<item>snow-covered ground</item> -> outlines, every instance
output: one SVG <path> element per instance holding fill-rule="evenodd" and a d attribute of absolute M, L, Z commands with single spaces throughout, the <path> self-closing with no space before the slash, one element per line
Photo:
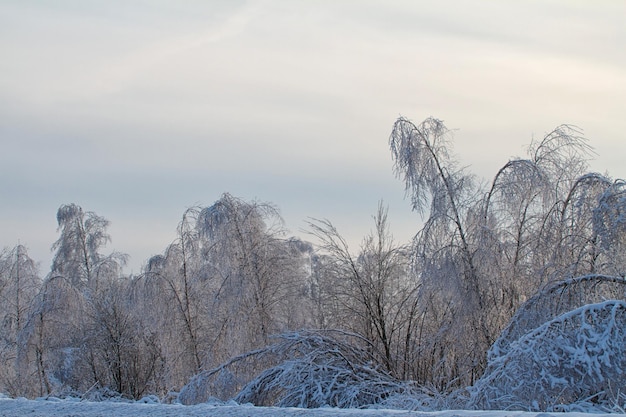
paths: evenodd
<path fill-rule="evenodd" d="M 214 416 L 235 417 L 281 417 L 300 416 L 323 417 L 339 416 L 354 417 L 362 416 L 367 417 L 398 417 L 402 416 L 441 417 L 474 417 L 478 416 L 497 417 L 586 417 L 603 416 L 620 417 L 626 414 L 547 413 L 543 413 L 508 411 L 472 411 L 456 410 L 433 412 L 415 412 L 396 410 L 370 410 L 348 409 L 309 409 L 257 407 L 242 405 L 215 405 L 203 404 L 191 406 L 150 403 L 96 402 L 51 399 L 43 400 L 35 400 L 0 398 L 0 417 L 37 416 L 56 417 L 66 416 L 81 417 L 112 416 L 125 417 L 129 416 L 164 417 L 180 416 L 185 417 L 203 416 L 210 417 Z"/>

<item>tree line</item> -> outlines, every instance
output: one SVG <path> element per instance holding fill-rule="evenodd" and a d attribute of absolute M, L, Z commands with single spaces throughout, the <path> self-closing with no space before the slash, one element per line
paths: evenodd
<path fill-rule="evenodd" d="M 530 144 L 527 157 L 508 160 L 489 182 L 481 183 L 452 154 L 452 136 L 441 120 L 430 118 L 418 124 L 400 117 L 394 124 L 389 140 L 395 173 L 404 183 L 413 208 L 424 220 L 410 243 L 394 242 L 386 209 L 382 201 L 373 217 L 373 228 L 357 249 L 351 248 L 329 219 L 309 221 L 310 242 L 289 235 L 274 204 L 243 200 L 225 193 L 209 207 L 191 207 L 182 214 L 175 241 L 147 261 L 140 274 L 128 276 L 121 273 L 128 255 L 103 252 L 109 240 L 107 219 L 73 204 L 62 205 L 57 213 L 59 239 L 51 246 L 54 253 L 51 269 L 43 278 L 22 244 L 0 252 L 0 391 L 13 396 L 79 395 L 106 390 L 135 400 L 151 393 L 165 399 L 180 391 L 192 378 L 239 355 L 274 344 L 276 335 L 312 329 L 350 333 L 350 347 L 365 352 L 373 366 L 393 378 L 445 392 L 475 384 L 487 367 L 487 353 L 516 312 L 541 289 L 568 278 L 592 274 L 623 277 L 626 269 L 626 189 L 624 181 L 588 171 L 588 162 L 593 150 L 577 128 L 563 125 Z M 219 387 L 242 386 L 243 382 L 224 374 Z M 267 364 L 260 362 L 244 371 L 253 376 L 263 371 Z"/>

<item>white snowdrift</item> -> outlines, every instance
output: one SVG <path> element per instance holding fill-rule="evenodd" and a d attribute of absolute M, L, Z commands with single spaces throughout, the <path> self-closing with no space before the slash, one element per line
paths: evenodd
<path fill-rule="evenodd" d="M 86 417 L 114 416 L 121 417 L 169 417 L 173 416 L 188 417 L 202 416 L 207 417 L 290 417 L 294 416 L 327 417 L 335 416 L 356 417 L 396 417 L 400 416 L 413 417 L 475 417 L 479 416 L 494 417 L 596 417 L 602 416 L 621 417 L 626 417 L 626 414 L 595 414 L 573 413 L 557 413 L 553 414 L 526 412 L 496 411 L 469 411 L 457 410 L 434 412 L 417 412 L 394 410 L 371 410 L 326 408 L 318 409 L 311 409 L 260 407 L 233 405 L 223 405 L 217 406 L 205 404 L 190 406 L 147 403 L 91 402 L 72 400 L 33 400 L 0 398 L 0 416 L 7 417 L 20 417 L 24 416 L 37 417 L 63 417 L 61 416 Z"/>

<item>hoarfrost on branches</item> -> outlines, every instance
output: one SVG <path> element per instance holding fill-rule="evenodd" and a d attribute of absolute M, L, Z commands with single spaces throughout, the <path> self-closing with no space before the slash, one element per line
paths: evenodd
<path fill-rule="evenodd" d="M 576 410 L 599 411 L 611 411 L 620 400 L 620 390 L 626 383 L 626 302 L 617 300 L 610 300 L 599 303 L 586 305 L 558 316 L 514 341 L 501 356 L 490 355 L 490 361 L 483 377 L 470 390 L 470 407 L 477 409 L 513 409 L 535 411 L 571 411 Z"/>
<path fill-rule="evenodd" d="M 417 388 L 410 383 L 397 380 L 381 370 L 375 364 L 374 359 L 368 351 L 354 346 L 366 342 L 357 335 L 334 331 L 307 331 L 296 333 L 289 333 L 279 336 L 280 341 L 273 345 L 238 357 L 217 368 L 197 375 L 181 392 L 179 398 L 182 403 L 188 404 L 208 400 L 226 391 L 218 383 L 224 373 L 234 371 L 232 379 L 239 379 L 234 373 L 263 362 L 269 366 L 251 380 L 244 384 L 232 399 L 239 403 L 251 403 L 258 406 L 268 406 L 314 408 L 328 406 L 342 408 L 360 408 L 386 404 L 402 404 L 406 406 L 410 399 L 414 408 L 426 405 L 419 402 L 420 394 Z"/>
<path fill-rule="evenodd" d="M 586 305 L 604 301 L 610 299 L 621 299 L 626 300 L 626 278 L 595 274 L 591 274 L 575 278 L 564 280 L 551 285 L 539 292 L 528 300 L 519 308 L 507 327 L 503 331 L 499 337 L 488 351 L 488 360 L 491 361 L 507 354 L 510 347 L 513 343 L 525 334 L 536 328 L 539 324 L 553 319 L 567 312 Z"/>

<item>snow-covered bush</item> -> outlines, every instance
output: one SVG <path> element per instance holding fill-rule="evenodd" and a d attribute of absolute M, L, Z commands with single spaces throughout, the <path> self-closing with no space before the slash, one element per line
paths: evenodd
<path fill-rule="evenodd" d="M 247 363 L 248 357 L 246 355 L 237 357 L 215 369 L 201 372 L 193 377 L 181 390 L 177 398 L 178 402 L 186 405 L 190 405 L 220 401 L 224 401 L 235 396 L 242 385 L 240 381 L 245 378 L 245 376 L 238 380 L 228 367 Z M 253 356 L 257 353 L 261 354 L 260 351 L 256 351 L 251 355 Z"/>
<path fill-rule="evenodd" d="M 232 390 L 241 380 L 236 369 L 243 369 L 242 364 L 256 366 L 260 363 L 266 363 L 266 368 L 255 377 L 242 385 L 238 393 L 231 397 L 237 402 L 265 406 L 316 408 L 326 406 L 348 408 L 375 406 L 393 398 L 389 403 L 406 403 L 403 399 L 414 398 L 412 408 L 419 408 L 417 390 L 412 384 L 399 381 L 378 369 L 370 353 L 346 341 L 346 339 L 355 339 L 362 344 L 358 336 L 336 331 L 331 338 L 331 332 L 307 331 L 281 335 L 278 343 L 236 358 L 217 368 L 197 375 L 180 393 L 179 400 L 185 404 L 203 402 L 213 397 L 220 397 Z M 225 375 L 230 375 L 226 380 L 229 386 L 227 390 L 220 382 Z"/>
<path fill-rule="evenodd" d="M 326 406 L 345 408 L 357 408 L 380 403 L 390 395 L 404 394 L 407 390 L 408 386 L 373 368 L 371 364 L 362 362 L 351 350 L 340 349 L 322 350 L 314 348 L 302 357 L 286 361 L 266 370 L 245 386 L 234 399 L 241 403 L 252 403 L 256 405 L 288 407 L 315 408 Z"/>
<path fill-rule="evenodd" d="M 111 401 L 120 402 L 130 402 L 130 399 L 126 398 L 121 394 L 105 386 L 102 386 L 98 383 L 96 383 L 88 390 L 79 397 L 83 400 L 95 402 Z"/>
<path fill-rule="evenodd" d="M 507 327 L 502 332 L 500 336 L 493 344 L 488 353 L 488 361 L 492 361 L 502 356 L 506 355 L 512 343 L 538 326 L 563 314 L 583 306 L 612 299 L 626 300 L 626 278 L 596 274 L 591 274 L 557 282 L 547 287 L 528 300 L 519 308 Z"/>
<path fill-rule="evenodd" d="M 512 409 L 541 411 L 611 410 L 620 402 L 621 390 L 626 384 L 626 302 L 611 300 L 599 303 L 586 305 L 560 315 L 524 335 L 506 346 L 496 343 L 489 356 L 489 364 L 482 378 L 470 390 L 470 407 L 478 409 Z M 504 333 L 503 337 L 510 337 L 510 331 Z"/>
<path fill-rule="evenodd" d="M 436 387 L 432 385 L 425 386 L 411 387 L 411 391 L 391 395 L 378 404 L 367 407 L 374 408 L 430 412 L 435 411 L 463 409 L 467 403 L 466 390 L 461 389 L 450 391 L 441 391 Z"/>

